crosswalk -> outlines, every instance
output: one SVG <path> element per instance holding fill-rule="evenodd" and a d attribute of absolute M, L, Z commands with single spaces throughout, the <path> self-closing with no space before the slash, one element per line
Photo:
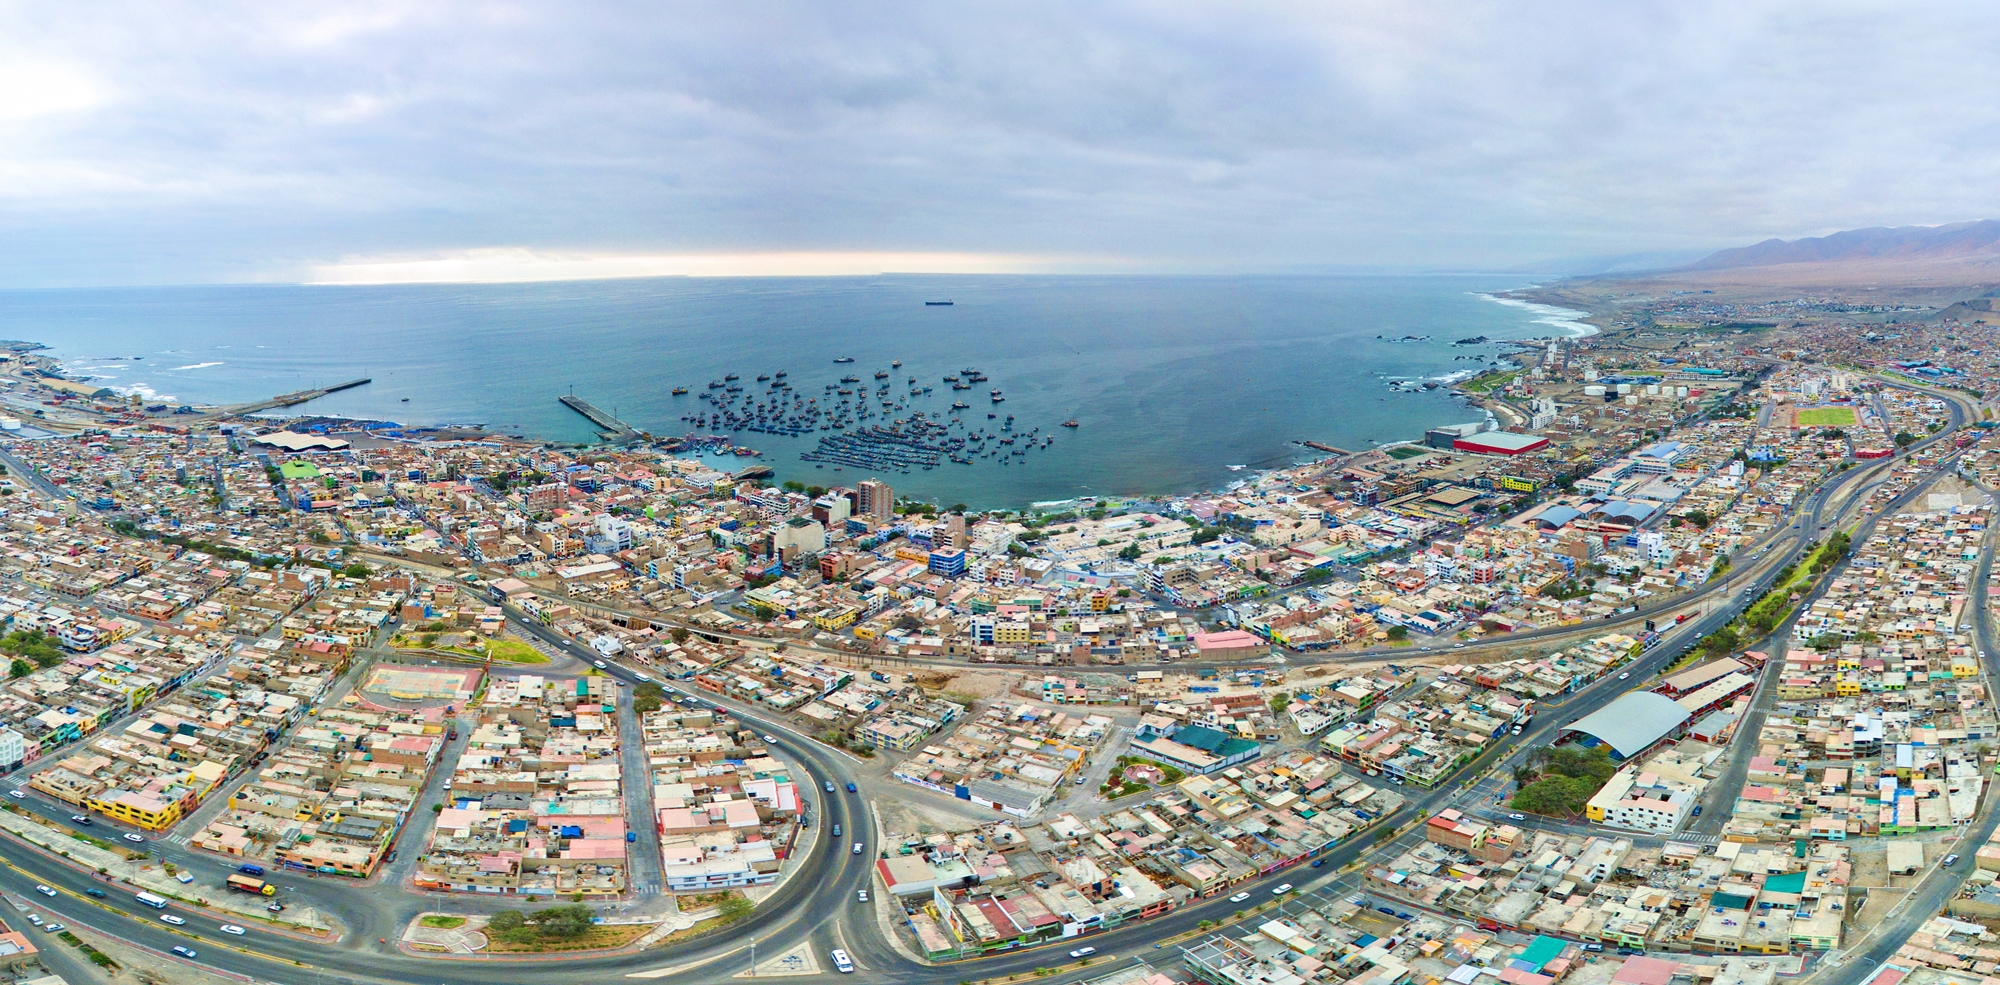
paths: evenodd
<path fill-rule="evenodd" d="M 1668 838 L 1668 844 L 1680 843 L 1694 845 L 1715 845 L 1720 843 L 1721 839 L 1719 835 L 1705 835 L 1686 833 Z"/>

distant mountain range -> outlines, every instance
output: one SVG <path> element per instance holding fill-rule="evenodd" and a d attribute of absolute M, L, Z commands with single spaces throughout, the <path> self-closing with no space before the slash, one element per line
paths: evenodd
<path fill-rule="evenodd" d="M 1829 265 L 2000 264 L 2000 220 L 1979 220 L 1936 226 L 1879 227 L 1845 231 L 1821 237 L 1788 240 L 1771 239 L 1751 246 L 1718 251 L 1691 264 L 1664 272 L 1721 271 L 1795 264 Z"/>

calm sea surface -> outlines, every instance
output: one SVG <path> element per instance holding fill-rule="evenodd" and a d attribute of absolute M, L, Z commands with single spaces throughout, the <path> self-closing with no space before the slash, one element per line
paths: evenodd
<path fill-rule="evenodd" d="M 994 459 L 884 476 L 899 493 L 990 508 L 1085 495 L 1162 494 L 1221 487 L 1241 475 L 1228 466 L 1274 467 L 1314 456 L 1294 441 L 1311 440 L 1349 449 L 1420 436 L 1425 428 L 1484 419 L 1444 389 L 1398 392 L 1391 382 L 1448 379 L 1488 365 L 1501 346 L 1452 344 L 1474 335 L 1499 340 L 1577 334 L 1564 312 L 1483 297 L 1523 282 L 1491 277 L 906 277 L 646 280 L 549 284 L 362 287 L 238 286 L 0 292 L 0 336 L 46 343 L 76 373 L 166 401 L 221 405 L 368 375 L 374 383 L 302 406 L 302 412 L 423 424 L 480 423 L 496 430 L 562 440 L 591 440 L 592 427 L 556 399 L 570 391 L 657 435 L 713 431 L 684 421 L 709 381 L 736 372 L 749 393 L 763 391 L 754 376 L 786 369 L 798 393 L 814 396 L 847 372 L 864 378 L 900 359 L 891 393 L 905 394 L 909 375 L 934 389 L 894 414 L 945 414 L 954 398 L 966 400 L 968 430 L 992 428 L 1013 413 L 1017 430 L 1055 434 L 1055 444 L 1004 467 Z M 784 477 L 825 485 L 854 482 L 867 474 L 797 460 L 818 438 L 738 434 Z M 941 377 L 977 366 L 991 381 L 955 395 Z M 1004 390 L 1005 404 L 988 403 L 992 387 Z"/>

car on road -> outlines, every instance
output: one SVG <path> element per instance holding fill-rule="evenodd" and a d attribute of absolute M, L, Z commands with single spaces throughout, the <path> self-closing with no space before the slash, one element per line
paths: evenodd
<path fill-rule="evenodd" d="M 672 694 L 678 693 L 676 689 L 670 685 L 662 685 L 663 693 Z"/>
<path fill-rule="evenodd" d="M 1629 672 L 1621 672 L 1616 679 L 1623 680 L 1627 679 L 1631 676 Z"/>
<path fill-rule="evenodd" d="M 862 902 L 864 903 L 868 901 L 868 893 L 866 889 L 856 891 L 858 902 Z"/>
<path fill-rule="evenodd" d="M 241 936 L 246 933 L 245 928 L 232 924 L 222 924 L 218 929 L 222 932 L 237 936 Z"/>
<path fill-rule="evenodd" d="M 1316 868 L 1322 867 L 1326 864 L 1326 859 L 1322 858 L 1314 860 L 1311 864 L 1311 867 Z"/>
<path fill-rule="evenodd" d="M 145 839 L 141 836 L 134 833 L 126 833 L 122 835 L 123 839 L 133 843 L 144 843 Z"/>
<path fill-rule="evenodd" d="M 1238 903 L 1243 902 L 1249 899 L 1251 894 L 1247 892 L 1240 892 L 1229 897 L 1229 901 L 1233 903 Z"/>
<path fill-rule="evenodd" d="M 592 661 L 594 667 L 601 670 L 608 669 L 608 665 L 605 661 L 599 660 Z"/>
<path fill-rule="evenodd" d="M 863 845 L 857 841 L 853 846 L 851 853 L 857 855 L 861 853 L 863 849 Z"/>
<path fill-rule="evenodd" d="M 175 879 L 183 884 L 191 884 L 194 880 L 194 876 L 190 873 L 183 870 L 175 874 Z"/>
<path fill-rule="evenodd" d="M 39 914 L 31 913 L 26 917 L 30 923 L 36 926 L 42 926 L 44 922 L 43 918 Z"/>
<path fill-rule="evenodd" d="M 106 892 L 93 888 L 85 890 L 85 894 L 93 898 L 101 899 L 106 898 Z"/>
<path fill-rule="evenodd" d="M 1457 643 L 1453 645 L 1453 649 L 1462 649 L 1466 647 L 1466 644 L 1462 643 Z"/>
<path fill-rule="evenodd" d="M 87 816 L 81 815 L 70 815 L 69 820 L 78 825 L 88 826 L 93 824 L 93 820 Z"/>
<path fill-rule="evenodd" d="M 1703 809 L 1703 805 L 1696 805 L 1691 812 L 1691 816 L 1700 816 Z"/>
<path fill-rule="evenodd" d="M 825 793 L 826 792 L 830 794 L 836 792 L 836 788 L 834 782 L 829 781 L 824 784 Z"/>
<path fill-rule="evenodd" d="M 778 741 L 776 737 L 768 734 L 761 736 L 761 739 L 768 744 L 774 744 Z"/>
<path fill-rule="evenodd" d="M 58 895 L 56 890 L 46 885 L 41 884 L 37 884 L 35 888 L 37 892 L 49 897 L 54 897 Z"/>
<path fill-rule="evenodd" d="M 1292 884 L 1286 883 L 1274 888 L 1271 892 L 1272 895 L 1282 895 L 1289 892 L 1294 888 Z"/>
<path fill-rule="evenodd" d="M 1516 725 L 1510 729 L 1510 734 L 1517 736 L 1523 734 L 1522 726 Z"/>
<path fill-rule="evenodd" d="M 857 790 L 856 784 L 852 782 L 849 782 L 845 784 L 847 792 L 856 794 Z"/>
<path fill-rule="evenodd" d="M 52 922 L 43 926 L 43 931 L 53 933 L 60 932 L 66 929 L 64 924 L 57 922 Z"/>
<path fill-rule="evenodd" d="M 184 946 L 177 945 L 172 948 L 172 952 L 185 958 L 192 959 L 196 958 L 196 952 L 193 950 Z"/>
<path fill-rule="evenodd" d="M 274 902 L 266 906 L 267 912 L 277 913 L 282 912 L 285 908 L 284 904 L 275 902 Z"/>
<path fill-rule="evenodd" d="M 635 678 L 643 683 L 653 683 L 653 679 L 648 675 L 641 673 L 635 673 Z"/>
<path fill-rule="evenodd" d="M 1510 813 L 1507 817 L 1511 820 L 1525 820 L 1525 815 L 1520 813 Z"/>
<path fill-rule="evenodd" d="M 1583 944 L 1583 950 L 1587 951 L 1596 952 L 1603 950 L 1603 944 L 1592 942 Z"/>
<path fill-rule="evenodd" d="M 836 822 L 832 827 L 832 834 L 835 838 L 841 836 L 842 832 L 842 825 Z"/>
<path fill-rule="evenodd" d="M 1955 864 L 1958 860 L 1960 856 L 1956 853 L 1952 853 L 1945 856 L 1941 864 L 1945 867 L 1949 867 Z"/>
<path fill-rule="evenodd" d="M 12 789 L 8 791 L 9 796 L 18 799 L 24 798 L 25 796 L 24 791 L 17 789 Z"/>
<path fill-rule="evenodd" d="M 1069 951 L 1068 953 L 1071 958 L 1082 958 L 1097 952 L 1095 947 L 1084 947 Z"/>
<path fill-rule="evenodd" d="M 559 645 L 564 647 L 568 647 L 571 645 L 571 641 L 567 639 L 563 639 L 558 641 Z"/>
<path fill-rule="evenodd" d="M 186 919 L 174 914 L 163 914 L 158 917 L 161 921 L 177 926 L 186 924 Z"/>

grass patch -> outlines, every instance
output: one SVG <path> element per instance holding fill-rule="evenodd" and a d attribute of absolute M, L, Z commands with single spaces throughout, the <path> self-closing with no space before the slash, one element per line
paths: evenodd
<path fill-rule="evenodd" d="M 468 921 L 463 917 L 438 915 L 428 915 L 420 918 L 420 925 L 428 928 L 443 929 L 455 929 L 464 925 Z"/>
<path fill-rule="evenodd" d="M 1836 407 L 1806 408 L 1795 412 L 1795 420 L 1798 426 L 1806 427 L 1836 426 L 1841 427 L 1858 425 L 1858 417 L 1853 407 Z"/>
<path fill-rule="evenodd" d="M 1397 460 L 1405 460 L 1421 456 L 1428 453 L 1428 449 L 1409 445 L 1401 445 L 1390 449 L 1385 453 L 1390 457 Z"/>
<path fill-rule="evenodd" d="M 492 953 L 541 953 L 609 949 L 624 947 L 653 930 L 654 924 L 594 926 L 574 937 L 560 940 L 543 940 L 525 943 L 504 942 L 489 936 L 488 951 Z"/>
<path fill-rule="evenodd" d="M 487 652 L 494 660 L 521 664 L 541 664 L 549 662 L 547 657 L 528 644 L 514 640 L 493 640 L 488 643 Z"/>
<path fill-rule="evenodd" d="M 1486 373 L 1461 383 L 1458 389 L 1474 393 L 1489 393 L 1506 385 L 1527 371 L 1519 368 Z"/>

